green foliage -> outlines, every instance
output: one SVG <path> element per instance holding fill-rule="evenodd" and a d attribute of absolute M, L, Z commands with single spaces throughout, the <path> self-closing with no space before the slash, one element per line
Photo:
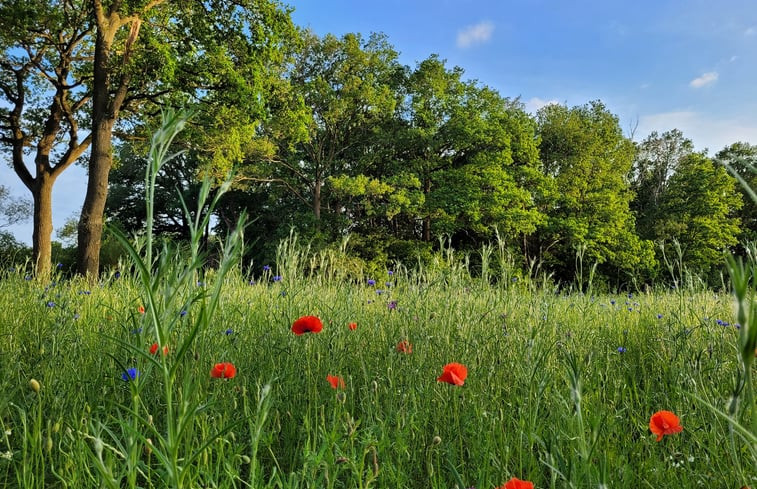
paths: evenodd
<path fill-rule="evenodd" d="M 727 167 L 737 178 L 741 179 L 742 185 L 738 185 L 737 188 L 744 204 L 736 213 L 740 221 L 741 228 L 740 239 L 744 241 L 757 241 L 757 205 L 754 198 L 754 189 L 757 189 L 757 145 L 750 145 L 746 143 L 734 143 L 717 153 L 714 159 L 716 163 Z"/>
<path fill-rule="evenodd" d="M 647 273 L 653 266 L 654 257 L 651 242 L 640 240 L 635 231 L 635 219 L 628 206 L 633 196 L 625 177 L 630 171 L 634 155 L 633 143 L 623 136 L 616 116 L 610 113 L 601 102 L 592 102 L 586 105 L 572 108 L 559 105 L 548 105 L 541 110 L 537 117 L 541 142 L 540 150 L 545 173 L 554 180 L 557 191 L 554 200 L 548 201 L 548 224 L 539 238 L 541 249 L 546 251 L 544 259 L 560 270 L 559 279 L 569 279 L 571 270 L 565 266 L 571 264 L 576 248 L 585 246 L 585 260 L 596 263 L 611 276 L 621 272 L 631 275 Z"/>
<path fill-rule="evenodd" d="M 736 244 L 740 233 L 739 222 L 736 212 L 743 205 L 740 194 L 736 191 L 736 180 L 722 167 L 703 155 L 695 153 L 685 157 L 680 161 L 676 172 L 671 176 L 660 202 L 660 213 L 663 217 L 656 222 L 656 235 L 665 242 L 675 239 L 680 243 L 685 263 L 693 269 L 705 273 L 711 273 L 712 268 L 722 263 L 724 250 Z"/>

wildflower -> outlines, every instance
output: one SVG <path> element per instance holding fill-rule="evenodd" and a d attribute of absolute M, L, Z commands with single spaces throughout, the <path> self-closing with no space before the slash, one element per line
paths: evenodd
<path fill-rule="evenodd" d="M 437 378 L 437 381 L 441 382 L 445 382 L 453 385 L 462 386 L 467 376 L 467 367 L 459 363 L 452 362 L 444 366 L 442 375 Z"/>
<path fill-rule="evenodd" d="M 338 376 L 328 375 L 327 374 L 326 379 L 329 383 L 333 389 L 343 389 L 345 388 L 345 384 L 344 379 Z"/>
<path fill-rule="evenodd" d="M 373 279 L 369 279 L 368 278 L 367 283 L 370 286 L 374 286 L 376 283 L 377 282 Z"/>
<path fill-rule="evenodd" d="M 202 281 L 197 281 L 197 285 L 198 287 L 202 287 L 206 284 Z"/>
<path fill-rule="evenodd" d="M 136 380 L 140 375 L 140 371 L 133 367 L 129 367 L 126 371 L 122 373 L 121 378 L 125 381 Z"/>
<path fill-rule="evenodd" d="M 502 486 L 496 489 L 534 489 L 534 484 L 529 481 L 521 480 L 515 477 L 513 477 Z"/>
<path fill-rule="evenodd" d="M 357 329 L 357 323 L 355 322 L 350 322 L 348 325 L 349 330 L 353 330 L 353 331 Z"/>
<path fill-rule="evenodd" d="M 136 335 L 141 333 L 143 329 L 141 327 L 132 330 L 131 333 Z"/>
<path fill-rule="evenodd" d="M 442 440 L 438 435 L 437 435 L 432 438 L 432 445 L 437 445 L 441 444 Z"/>
<path fill-rule="evenodd" d="M 272 268 L 268 265 L 264 265 L 263 267 L 263 271 L 266 272 L 270 271 L 271 269 Z"/>
<path fill-rule="evenodd" d="M 226 333 L 224 334 L 228 336 L 232 334 L 233 334 L 233 329 L 231 328 L 227 328 L 224 333 Z"/>
<path fill-rule="evenodd" d="M 386 283 L 385 281 L 385 285 L 387 288 L 391 288 L 394 285 L 393 282 L 391 282 L 387 281 Z"/>
<path fill-rule="evenodd" d="M 395 300 L 388 302 L 387 306 L 389 310 L 395 310 L 397 307 L 397 301 Z"/>
<path fill-rule="evenodd" d="M 143 305 L 140 305 L 138 308 L 138 312 L 141 314 L 145 314 L 145 309 Z"/>
<path fill-rule="evenodd" d="M 79 319 L 80 315 L 77 313 L 75 313 L 73 317 L 74 321 L 75 320 Z"/>
<path fill-rule="evenodd" d="M 121 275 L 120 271 L 116 271 L 114 274 L 114 278 L 118 279 L 119 277 L 120 279 Z"/>
<path fill-rule="evenodd" d="M 63 267 L 63 263 L 57 263 L 56 267 L 57 269 L 61 269 Z"/>
<path fill-rule="evenodd" d="M 180 313 L 180 317 L 183 317 L 187 315 L 187 311 L 186 310 L 182 310 Z"/>
<path fill-rule="evenodd" d="M 663 315 L 661 314 L 657 314 L 657 319 L 662 319 Z"/>
<path fill-rule="evenodd" d="M 408 354 L 411 354 L 413 350 L 413 345 L 409 342 L 406 340 L 402 340 L 397 344 L 396 349 L 397 352 Z"/>
<path fill-rule="evenodd" d="M 91 293 L 91 291 L 89 290 L 81 290 L 80 292 L 79 290 L 79 295 L 90 295 Z"/>
<path fill-rule="evenodd" d="M 622 354 L 626 352 L 626 348 L 622 346 L 621 346 L 617 348 L 618 353 Z"/>
<path fill-rule="evenodd" d="M 211 377 L 216 378 L 234 378 L 236 374 L 236 368 L 232 363 L 228 362 L 218 363 L 214 365 L 210 372 Z"/>
<path fill-rule="evenodd" d="M 249 285 L 252 286 L 256 284 L 255 280 L 253 279 L 252 278 L 249 282 Z"/>
<path fill-rule="evenodd" d="M 159 346 L 157 342 L 153 343 L 149 350 L 150 354 L 154 355 L 158 352 L 159 348 Z M 169 350 L 168 346 L 164 345 L 162 349 L 163 355 L 167 355 Z"/>
<path fill-rule="evenodd" d="M 388 270 L 388 272 L 387 272 L 389 276 L 393 276 L 394 272 L 392 270 Z"/>
<path fill-rule="evenodd" d="M 378 289 L 377 288 L 376 293 L 379 295 L 383 294 L 384 291 L 380 289 Z"/>
<path fill-rule="evenodd" d="M 36 393 L 40 393 L 39 392 L 41 388 L 40 384 L 36 379 L 32 378 L 31 380 L 30 378 L 29 384 L 30 388 Z"/>
<path fill-rule="evenodd" d="M 50 301 L 46 303 L 46 307 L 51 308 L 55 307 L 55 302 L 51 301 Z"/>
<path fill-rule="evenodd" d="M 650 417 L 649 427 L 653 434 L 657 435 L 657 442 L 661 441 L 664 435 L 669 435 L 679 433 L 684 429 L 680 424 L 679 419 L 675 414 L 669 411 L 663 410 L 655 413 Z"/>
<path fill-rule="evenodd" d="M 273 277 L 273 281 L 276 282 L 278 282 L 282 280 L 282 276 L 278 275 L 277 275 Z"/>
<path fill-rule="evenodd" d="M 615 305 L 616 303 L 616 302 L 614 299 L 610 301 L 611 305 Z"/>
<path fill-rule="evenodd" d="M 321 321 L 318 317 L 314 316 L 303 316 L 296 320 L 293 324 L 291 329 L 297 336 L 301 335 L 305 333 L 318 333 L 322 331 L 323 325 Z"/>

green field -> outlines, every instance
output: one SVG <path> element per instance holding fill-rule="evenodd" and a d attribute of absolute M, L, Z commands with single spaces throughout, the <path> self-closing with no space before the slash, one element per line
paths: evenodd
<path fill-rule="evenodd" d="M 326 270 L 306 276 L 290 252 L 290 261 L 270 271 L 255 270 L 254 283 L 233 268 L 198 276 L 198 268 L 164 260 L 148 283 L 126 273 L 93 284 L 56 277 L 50 282 L 27 280 L 22 272 L 4 272 L 0 280 L 0 487 L 131 487 L 496 488 L 513 476 L 534 482 L 536 488 L 738 487 L 756 484 L 756 448 L 743 398 L 731 425 L 725 415 L 737 381 L 739 332 L 734 322 L 731 295 L 680 291 L 592 296 L 540 289 L 523 280 L 494 285 L 472 278 L 464 266 L 447 261 L 415 272 L 402 269 L 353 280 L 340 279 Z M 657 440 L 648 427 L 651 414 L 664 409 L 678 414 L 684 431 Z M 297 336 L 290 331 L 294 319 L 314 314 L 323 320 L 323 332 Z M 467 365 L 468 375 L 462 387 L 436 381 L 450 361 Z M 211 378 L 211 368 L 222 361 L 236 366 L 234 379 Z M 332 389 L 326 375 L 341 376 L 346 388 Z M 159 337 L 168 355 L 148 353 Z M 412 353 L 396 351 L 398 342 L 412 343 Z M 129 367 L 140 371 L 133 381 L 122 378 Z"/>

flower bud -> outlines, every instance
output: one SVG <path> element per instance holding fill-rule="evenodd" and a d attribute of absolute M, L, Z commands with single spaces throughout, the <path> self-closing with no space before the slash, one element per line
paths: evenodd
<path fill-rule="evenodd" d="M 36 393 L 40 393 L 39 392 L 41 388 L 40 384 L 36 379 L 32 378 L 29 382 L 29 383 L 30 388 Z"/>
<path fill-rule="evenodd" d="M 144 452 L 146 456 L 150 456 L 152 452 L 152 446 L 153 448 L 152 440 L 149 438 L 145 438 Z"/>
<path fill-rule="evenodd" d="M 249 456 L 245 455 L 242 455 L 241 458 L 242 463 L 245 464 L 250 464 L 251 460 Z"/>
<path fill-rule="evenodd" d="M 432 445 L 436 445 L 440 444 L 442 440 L 441 439 L 439 436 L 434 436 L 432 440 Z"/>

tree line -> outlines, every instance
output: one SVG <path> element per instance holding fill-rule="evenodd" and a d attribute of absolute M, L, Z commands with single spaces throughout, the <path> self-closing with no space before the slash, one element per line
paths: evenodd
<path fill-rule="evenodd" d="M 653 281 L 665 271 L 666 249 L 676 246 L 687 266 L 706 277 L 718 274 L 723 251 L 755 236 L 755 209 L 725 165 L 753 184 L 757 146 L 736 142 L 712 156 L 694 151 L 692 143 L 678 130 L 652 134 L 638 144 L 622 133 L 618 119 L 598 100 L 581 106 L 547 105 L 531 116 L 518 98 L 504 97 L 433 54 L 412 67 L 400 64 L 397 51 L 383 34 L 316 35 L 292 25 L 288 10 L 276 2 L 246 0 L 231 5 L 220 2 L 121 2 L 0 0 L 2 143 L 15 171 L 34 196 L 34 259 L 39 274 L 50 269 L 50 194 L 55 178 L 77 159 L 88 158 L 88 193 L 78 226 L 78 267 L 81 273 L 97 274 L 103 214 L 131 232 L 139 232 L 144 222 L 143 181 L 146 149 L 160 106 L 188 106 L 195 114 L 174 145 L 182 154 L 166 167 L 158 179 L 155 230 L 181 240 L 189 230 L 181 199 L 191 208 L 202 177 L 222 181 L 232 170 L 234 190 L 225 195 L 216 212 L 216 233 L 226 233 L 243 210 L 255 218 L 247 233 L 249 256 L 258 262 L 272 259 L 276 243 L 294 228 L 316 248 L 336 247 L 349 235 L 349 254 L 374 265 L 427 259 L 443 238 L 460 250 L 476 250 L 497 238 L 525 270 L 537 263 L 560 280 L 573 279 L 577 254 L 609 280 Z M 34 158 L 34 176 L 25 161 Z"/>

